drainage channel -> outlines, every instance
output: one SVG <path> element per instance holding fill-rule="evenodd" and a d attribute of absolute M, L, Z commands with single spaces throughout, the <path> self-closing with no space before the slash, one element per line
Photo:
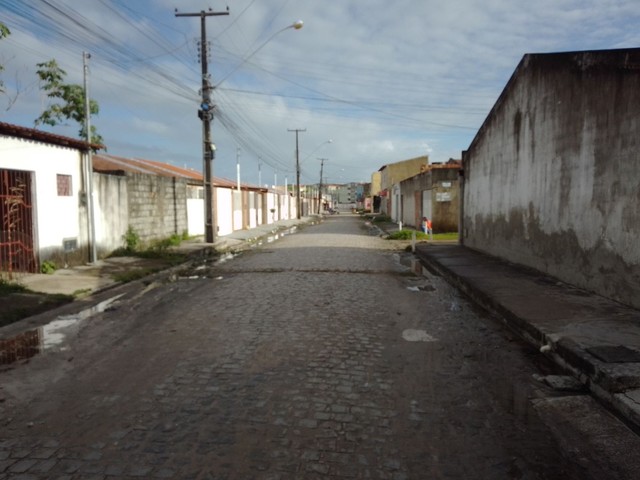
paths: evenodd
<path fill-rule="evenodd" d="M 13 363 L 31 358 L 39 354 L 55 350 L 65 351 L 66 347 L 64 346 L 65 340 L 81 326 L 82 322 L 94 315 L 105 311 L 124 294 L 120 294 L 105 300 L 89 308 L 82 310 L 75 314 L 58 316 L 52 321 L 42 326 L 27 331 L 10 338 L 0 340 L 0 365 L 9 365 Z"/>

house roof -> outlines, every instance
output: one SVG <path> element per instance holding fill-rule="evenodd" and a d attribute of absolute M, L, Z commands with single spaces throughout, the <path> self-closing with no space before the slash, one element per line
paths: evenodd
<path fill-rule="evenodd" d="M 171 164 L 146 159 L 136 158 L 129 158 L 107 154 L 97 154 L 93 156 L 93 167 L 94 171 L 106 173 L 121 173 L 123 172 L 147 174 L 187 179 L 193 183 L 203 183 L 203 176 L 202 172 L 192 169 L 179 167 Z M 237 182 L 219 177 L 213 177 L 213 185 L 218 187 L 233 188 L 237 186 Z M 241 184 L 241 188 L 253 190 L 262 190 L 260 188 L 245 184 Z"/>
<path fill-rule="evenodd" d="M 50 133 L 35 129 L 2 122 L 0 122 L 0 134 L 22 139 L 31 140 L 54 145 L 72 148 L 82 151 L 86 151 L 90 149 L 96 150 L 103 149 L 104 145 L 94 144 L 90 144 L 82 140 L 72 138 Z"/>
<path fill-rule="evenodd" d="M 203 174 L 198 171 L 152 160 L 137 158 L 128 158 L 102 153 L 93 155 L 93 170 L 106 173 L 122 172 L 152 174 L 171 177 L 184 178 L 198 184 L 203 182 Z M 0 135 L 36 141 L 48 144 L 71 148 L 83 151 L 104 149 L 104 145 L 90 144 L 81 140 L 3 122 L 0 122 Z M 234 188 L 238 185 L 234 181 L 218 177 L 213 177 L 213 186 Z M 264 190 L 263 188 L 241 183 L 241 188 L 247 190 Z"/>
<path fill-rule="evenodd" d="M 175 166 L 170 164 L 139 158 L 130 158 L 107 154 L 98 154 L 93 156 L 93 170 L 106 173 L 121 172 L 150 174 L 163 176 L 185 178 L 202 182 L 203 177 L 202 173 L 194 170 Z"/>

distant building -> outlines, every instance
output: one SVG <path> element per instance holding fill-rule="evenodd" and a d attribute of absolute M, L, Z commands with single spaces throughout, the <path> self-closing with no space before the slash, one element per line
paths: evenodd
<path fill-rule="evenodd" d="M 429 157 L 426 155 L 382 166 L 378 171 L 379 176 L 374 173 L 372 176 L 372 191 L 374 208 L 376 212 L 380 212 L 392 216 L 398 216 L 398 211 L 392 211 L 391 192 L 393 186 L 406 179 L 418 174 L 426 169 L 429 164 Z"/>
<path fill-rule="evenodd" d="M 392 220 L 400 221 L 405 225 L 419 229 L 423 218 L 429 219 L 432 223 L 434 233 L 458 232 L 460 194 L 459 183 L 461 161 L 450 159 L 447 163 L 432 163 L 421 173 L 403 181 L 394 186 L 391 199 L 398 216 Z M 396 209 L 395 204 L 399 205 Z"/>

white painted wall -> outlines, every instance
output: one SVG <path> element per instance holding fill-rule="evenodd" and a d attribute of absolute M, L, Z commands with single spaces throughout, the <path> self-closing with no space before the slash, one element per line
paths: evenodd
<path fill-rule="evenodd" d="M 129 225 L 128 208 L 129 197 L 128 192 L 127 177 L 122 176 L 93 173 L 93 180 L 95 220 L 95 227 L 98 257 L 108 254 L 114 250 L 124 246 L 123 236 L 126 232 Z"/>
<path fill-rule="evenodd" d="M 258 202 L 260 202 L 256 192 L 250 191 L 248 194 L 248 203 L 249 203 L 248 207 L 249 211 L 249 228 L 254 228 L 258 225 L 257 220 L 257 216 L 259 208 Z"/>
<path fill-rule="evenodd" d="M 204 224 L 205 224 L 204 211 L 204 199 L 193 199 L 189 198 L 187 201 L 188 229 L 189 236 L 204 235 L 205 231 Z"/>
<path fill-rule="evenodd" d="M 233 222 L 232 227 L 233 231 L 242 230 L 243 224 L 242 199 L 242 192 L 237 190 L 232 190 L 232 201 L 233 209 L 232 213 L 233 217 Z"/>
<path fill-rule="evenodd" d="M 81 165 L 82 155 L 80 151 L 74 149 L 0 135 L 0 168 L 35 172 L 33 189 L 35 193 L 34 216 L 35 228 L 35 247 L 40 253 L 63 248 L 63 239 L 77 238 L 79 247 L 86 244 L 86 233 L 80 231 L 80 221 L 79 194 L 82 186 Z M 72 179 L 72 196 L 57 196 L 57 174 L 70 175 Z M 47 258 L 45 253 L 40 262 Z"/>
<path fill-rule="evenodd" d="M 216 200 L 217 222 L 218 230 L 217 234 L 222 236 L 227 235 L 233 232 L 233 195 L 234 191 L 228 188 L 214 188 L 216 195 Z"/>

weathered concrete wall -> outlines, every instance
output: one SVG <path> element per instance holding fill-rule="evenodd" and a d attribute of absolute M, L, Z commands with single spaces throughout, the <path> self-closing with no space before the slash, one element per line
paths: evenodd
<path fill-rule="evenodd" d="M 118 248 L 124 246 L 123 237 L 127 230 L 129 223 L 128 208 L 129 210 L 128 181 L 127 176 L 93 173 L 93 179 L 95 222 L 96 237 L 97 241 L 96 246 L 98 257 L 103 257 Z"/>
<path fill-rule="evenodd" d="M 454 232 L 458 231 L 459 209 L 459 167 L 450 168 L 432 168 L 427 171 L 415 176 L 400 183 L 400 189 L 402 197 L 402 223 L 419 229 L 422 216 L 431 219 L 435 233 L 448 232 Z"/>
<path fill-rule="evenodd" d="M 465 175 L 464 195 L 463 240 L 465 245 L 547 272 L 563 280 L 640 309 L 640 90 L 640 49 L 588 52 L 525 56 L 463 158 Z"/>
<path fill-rule="evenodd" d="M 180 178 L 128 173 L 128 187 L 129 223 L 138 234 L 143 242 L 155 239 L 168 237 L 174 234 L 181 234 L 188 230 L 186 204 L 186 181 Z"/>

